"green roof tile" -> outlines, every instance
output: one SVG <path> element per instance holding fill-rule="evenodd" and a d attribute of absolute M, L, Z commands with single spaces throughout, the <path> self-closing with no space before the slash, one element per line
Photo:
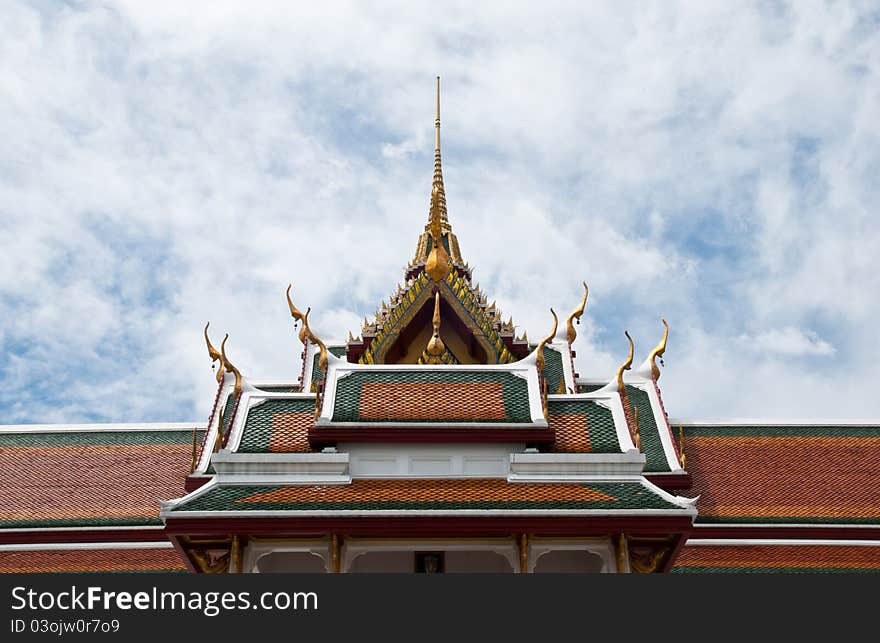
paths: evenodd
<path fill-rule="evenodd" d="M 245 453 L 253 453 L 268 452 L 273 428 L 273 421 L 276 414 L 281 413 L 313 413 L 315 408 L 315 399 L 270 399 L 256 406 L 249 409 L 245 424 L 244 432 L 237 451 Z"/>
<path fill-rule="evenodd" d="M 646 457 L 645 472 L 669 472 L 670 468 L 663 447 L 648 393 L 630 385 L 626 385 L 626 392 L 632 408 L 638 410 L 639 429 L 642 451 Z"/>

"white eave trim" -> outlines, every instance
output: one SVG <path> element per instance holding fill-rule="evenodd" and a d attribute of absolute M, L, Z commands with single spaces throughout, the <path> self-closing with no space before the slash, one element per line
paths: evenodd
<path fill-rule="evenodd" d="M 853 546 L 880 547 L 880 540 L 840 540 L 818 539 L 813 540 L 805 539 L 688 539 L 685 544 L 689 546 Z"/>
<path fill-rule="evenodd" d="M 121 432 L 148 431 L 180 431 L 205 430 L 205 423 L 109 423 L 105 424 L 46 424 L 0 425 L 0 433 L 40 433 Z"/>
<path fill-rule="evenodd" d="M 645 455 L 634 450 L 627 453 L 600 454 L 596 453 L 510 453 L 510 472 L 508 482 L 549 481 L 557 478 L 574 479 L 613 475 L 633 476 L 640 477 L 646 461 Z"/>
<path fill-rule="evenodd" d="M 11 552 L 18 551 L 56 551 L 79 550 L 121 550 L 144 549 L 171 549 L 174 545 L 169 541 L 154 541 L 152 542 L 90 542 L 74 543 L 0 544 L 0 552 L 7 551 Z"/>
<path fill-rule="evenodd" d="M 759 419 L 745 419 L 741 418 L 731 419 L 692 419 L 670 418 L 669 423 L 674 426 L 681 425 L 685 427 L 694 426 L 745 426 L 768 427 L 782 426 L 805 427 L 820 427 L 829 426 L 852 427 L 880 427 L 880 418 L 863 420 L 839 419 L 815 419 L 811 418 L 774 420 L 765 418 Z"/>
<path fill-rule="evenodd" d="M 120 526 L 100 526 L 64 527 L 46 527 L 24 528 L 6 528 L 0 529 L 0 534 L 8 533 L 31 532 L 56 532 L 75 531 L 73 532 L 86 531 L 101 532 L 105 531 L 128 530 L 134 531 L 147 530 L 164 530 L 164 525 L 122 525 Z"/>
<path fill-rule="evenodd" d="M 791 528 L 791 529 L 804 528 L 841 529 L 875 529 L 880 528 L 880 522 L 872 524 L 850 524 L 842 523 L 828 524 L 806 523 L 701 523 L 697 523 L 693 526 L 698 529 L 727 528 L 756 529 L 762 529 Z"/>
<path fill-rule="evenodd" d="M 251 517 L 255 518 L 308 517 L 392 517 L 411 516 L 426 517 L 433 516 L 442 517 L 471 516 L 494 517 L 518 516 L 525 517 L 558 516 L 562 515 L 569 516 L 678 516 L 693 517 L 695 512 L 684 509 L 595 509 L 591 510 L 569 509 L 528 509 L 512 510 L 460 509 L 458 510 L 334 510 L 314 511 L 280 510 L 234 511 L 213 510 L 209 511 L 176 511 L 162 517 L 167 518 L 234 518 Z"/>

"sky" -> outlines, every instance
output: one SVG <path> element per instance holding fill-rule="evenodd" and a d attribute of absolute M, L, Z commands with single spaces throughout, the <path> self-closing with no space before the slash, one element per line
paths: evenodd
<path fill-rule="evenodd" d="M 253 380 L 296 381 L 301 349 L 283 295 L 289 282 L 298 308 L 312 307 L 311 327 L 324 340 L 345 339 L 396 289 L 427 220 L 432 169 L 435 76 L 442 76 L 443 164 L 450 221 L 479 284 L 531 339 L 549 332 L 551 306 L 564 316 L 579 303 L 584 279 L 591 290 L 574 348 L 581 377 L 609 380 L 628 352 L 624 329 L 633 334 L 638 362 L 658 343 L 665 318 L 671 329 L 660 384 L 667 410 L 672 418 L 879 419 L 880 233 L 880 5 L 868 2 L 622 2 L 422 3 L 161 2 L 3 2 L 0 19 L 0 424 L 206 421 L 216 386 L 201 333 L 208 320 L 216 344 L 228 332 L 228 358 Z"/>

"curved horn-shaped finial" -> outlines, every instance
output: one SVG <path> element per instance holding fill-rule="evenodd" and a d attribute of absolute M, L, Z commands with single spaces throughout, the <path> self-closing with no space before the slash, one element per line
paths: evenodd
<path fill-rule="evenodd" d="M 568 338 L 570 344 L 573 344 L 576 338 L 577 334 L 572 321 L 575 319 L 579 320 L 584 311 L 589 291 L 588 287 L 586 282 L 583 282 L 584 290 L 584 294 L 581 302 L 578 308 L 575 309 L 569 316 L 566 321 Z"/>
<path fill-rule="evenodd" d="M 623 380 L 623 372 L 630 369 L 632 364 L 634 353 L 634 345 L 632 339 L 627 331 L 624 332 L 629 342 L 629 354 L 625 363 L 620 366 L 617 373 L 618 391 L 622 396 L 625 391 Z"/>
<path fill-rule="evenodd" d="M 228 334 L 226 334 L 221 344 L 221 356 L 227 369 L 235 375 L 235 382 L 234 395 L 237 397 L 242 392 L 242 377 L 240 371 L 232 364 L 228 360 L 225 350 L 225 346 L 228 339 Z"/>
<path fill-rule="evenodd" d="M 665 327 L 663 338 L 650 354 L 649 359 L 654 380 L 658 380 L 660 376 L 660 370 L 655 361 L 657 357 L 662 357 L 666 349 L 669 330 L 669 327 L 665 319 L 661 319 L 662 322 Z"/>
<path fill-rule="evenodd" d="M 303 319 L 303 328 L 301 331 L 301 341 L 304 332 L 308 340 L 314 343 L 319 347 L 320 353 L 319 366 L 326 375 L 326 373 L 328 362 L 328 352 L 325 345 L 311 330 L 308 323 L 308 319 L 311 309 L 309 306 Z"/>
<path fill-rule="evenodd" d="M 301 343 L 305 344 L 309 333 L 307 329 L 307 323 L 305 322 L 308 311 L 305 316 L 293 303 L 290 296 L 290 291 L 293 284 L 289 284 L 286 293 L 287 302 L 292 316 L 296 322 L 301 322 L 303 325 L 299 332 L 298 336 Z"/>
<path fill-rule="evenodd" d="M 553 328 L 549 335 L 540 342 L 537 349 L 537 362 L 536 362 L 539 373 L 543 371 L 545 364 L 543 354 L 543 348 L 548 342 L 552 341 L 556 334 L 558 326 L 558 318 L 553 308 L 549 308 L 554 320 Z"/>
<path fill-rule="evenodd" d="M 207 322 L 204 331 L 204 335 L 208 350 L 212 363 L 219 360 L 220 362 L 220 366 L 216 374 L 217 383 L 222 382 L 226 367 L 221 354 L 212 344 L 208 335 L 208 329 L 211 322 Z"/>

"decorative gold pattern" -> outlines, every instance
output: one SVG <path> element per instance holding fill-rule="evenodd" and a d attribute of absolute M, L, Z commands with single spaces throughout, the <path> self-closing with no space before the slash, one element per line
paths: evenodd
<path fill-rule="evenodd" d="M 573 344 L 576 338 L 577 334 L 572 321 L 577 318 L 578 323 L 584 311 L 588 295 L 589 290 L 586 282 L 583 282 L 584 290 L 584 294 L 581 302 L 578 308 L 575 309 L 568 317 L 566 322 L 568 338 L 570 344 Z"/>
<path fill-rule="evenodd" d="M 242 572 L 241 567 L 242 558 L 241 555 L 241 544 L 239 536 L 237 534 L 232 536 L 230 552 L 230 556 L 229 573 L 237 574 Z"/>
<path fill-rule="evenodd" d="M 627 556 L 626 547 L 626 538 L 623 532 L 616 535 L 615 541 L 616 564 L 618 573 L 624 573 L 627 571 L 626 566 L 626 560 Z"/>
<path fill-rule="evenodd" d="M 180 540 L 189 557 L 199 572 L 215 574 L 226 573 L 230 571 L 232 542 L 230 538 L 208 539 L 195 539 L 183 535 Z"/>
<path fill-rule="evenodd" d="M 528 536 L 526 533 L 522 533 L 519 540 L 520 568 L 520 573 L 528 573 Z"/>
<path fill-rule="evenodd" d="M 634 344 L 627 330 L 625 334 L 629 342 L 629 352 L 627 360 L 620 366 L 617 373 L 618 391 L 622 396 L 625 395 L 625 389 L 623 379 L 623 372 L 630 369 L 632 364 L 634 353 Z"/>
<path fill-rule="evenodd" d="M 649 360 L 651 364 L 652 372 L 654 380 L 658 380 L 660 376 L 660 370 L 655 361 L 657 357 L 660 357 L 662 362 L 662 356 L 665 352 L 669 331 L 669 327 L 665 319 L 661 319 L 665 328 L 663 337 L 659 344 L 654 349 L 649 356 Z"/>
<path fill-rule="evenodd" d="M 334 533 L 331 537 L 331 573 L 340 573 L 340 544 L 338 535 Z"/>

